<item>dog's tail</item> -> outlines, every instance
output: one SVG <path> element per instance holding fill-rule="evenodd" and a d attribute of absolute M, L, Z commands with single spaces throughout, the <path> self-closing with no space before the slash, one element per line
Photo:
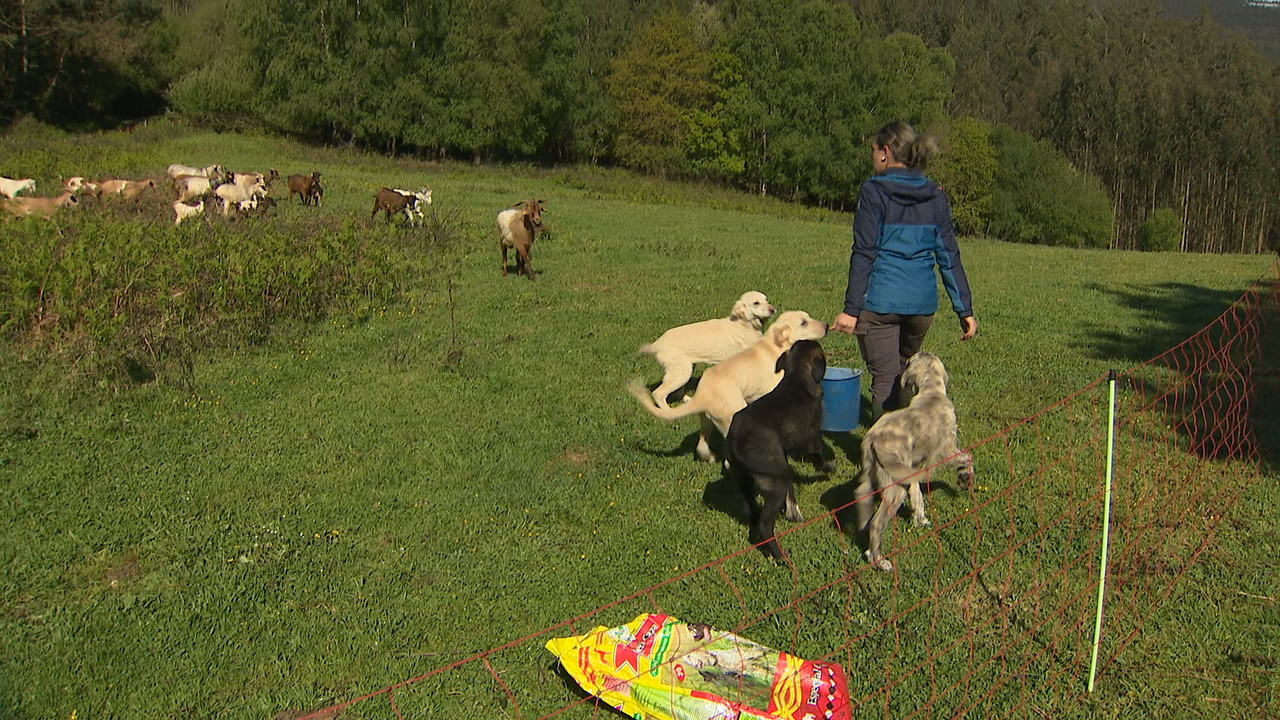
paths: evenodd
<path fill-rule="evenodd" d="M 866 530 L 878 499 L 876 492 L 878 488 L 877 477 L 879 468 L 873 445 L 864 438 L 862 445 L 862 467 L 859 477 L 860 481 L 854 492 L 854 497 L 857 503 L 858 531 Z"/>
<path fill-rule="evenodd" d="M 643 354 L 643 353 L 656 354 L 656 350 L 653 344 L 649 343 L 639 347 L 637 352 Z"/>
<path fill-rule="evenodd" d="M 695 414 L 702 411 L 696 395 L 689 401 L 674 407 L 663 408 L 657 405 L 649 391 L 637 378 L 628 383 L 627 389 L 640 403 L 644 408 L 657 417 L 669 421 Z"/>

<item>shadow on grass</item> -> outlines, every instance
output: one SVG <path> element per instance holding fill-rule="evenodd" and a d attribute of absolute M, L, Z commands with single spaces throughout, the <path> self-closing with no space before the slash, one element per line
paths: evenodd
<path fill-rule="evenodd" d="M 1142 329 L 1140 333 L 1094 330 L 1080 348 L 1094 358 L 1142 362 L 1163 353 L 1210 324 L 1240 297 L 1240 291 L 1210 289 L 1184 283 L 1167 282 L 1147 285 L 1114 286 L 1097 284 L 1086 285 L 1085 289 L 1114 297 L 1121 306 L 1137 311 Z"/>
<path fill-rule="evenodd" d="M 1150 408 L 1163 413 L 1191 453 L 1207 459 L 1242 459 L 1256 454 L 1271 472 L 1280 464 L 1280 415 L 1273 400 L 1280 388 L 1280 282 L 1267 277 L 1242 296 L 1230 291 L 1217 291 L 1180 283 L 1167 283 L 1119 290 L 1094 286 L 1094 290 L 1116 295 L 1125 306 L 1138 310 L 1146 321 L 1143 332 L 1132 337 L 1113 332 L 1097 333 L 1088 350 L 1100 358 L 1142 362 L 1151 359 L 1148 365 L 1135 368 L 1124 379 L 1137 398 L 1152 398 Z"/>
<path fill-rule="evenodd" d="M 676 448 L 668 450 L 662 450 L 654 449 L 637 445 L 636 450 L 652 457 L 657 457 L 666 458 L 684 456 L 686 455 L 696 457 L 695 453 L 698 442 L 699 433 L 695 431 L 686 436 Z M 712 445 L 713 451 L 719 452 L 719 448 L 714 442 Z"/>

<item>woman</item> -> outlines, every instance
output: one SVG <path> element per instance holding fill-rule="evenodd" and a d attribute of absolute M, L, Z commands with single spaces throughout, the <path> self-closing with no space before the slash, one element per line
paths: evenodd
<path fill-rule="evenodd" d="M 872 376 L 872 414 L 874 423 L 890 404 L 906 360 L 920 350 L 939 303 L 935 273 L 936 267 L 962 325 L 962 341 L 974 337 L 977 327 L 970 290 L 957 245 L 949 204 L 941 189 L 923 174 L 930 156 L 938 149 L 933 137 L 918 135 L 909 123 L 900 121 L 884 126 L 872 141 L 872 162 L 876 174 L 862 186 L 854 222 L 854 238 L 844 310 L 832 323 L 832 330 L 857 335 L 864 362 Z"/>

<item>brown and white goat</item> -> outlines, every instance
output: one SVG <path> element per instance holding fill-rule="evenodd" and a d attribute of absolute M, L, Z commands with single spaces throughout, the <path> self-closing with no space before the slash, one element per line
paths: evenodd
<path fill-rule="evenodd" d="M 319 199 L 323 193 L 320 183 L 321 173 L 313 171 L 310 176 L 304 175 L 289 175 L 288 180 L 290 199 L 296 193 L 304 205 L 319 204 Z"/>
<path fill-rule="evenodd" d="M 530 279 L 534 277 L 530 256 L 531 248 L 542 226 L 543 200 L 537 199 L 522 200 L 511 208 L 498 213 L 497 219 L 500 235 L 500 246 L 502 257 L 502 272 L 505 277 L 508 273 L 507 259 L 509 249 L 515 249 L 517 270 L 518 274 L 525 275 Z"/>
<path fill-rule="evenodd" d="M 370 217 L 372 221 L 379 211 L 385 211 L 388 222 L 390 222 L 393 216 L 404 212 L 412 223 L 413 211 L 418 201 L 414 195 L 405 193 L 401 191 L 383 187 L 375 194 L 375 202 Z"/>

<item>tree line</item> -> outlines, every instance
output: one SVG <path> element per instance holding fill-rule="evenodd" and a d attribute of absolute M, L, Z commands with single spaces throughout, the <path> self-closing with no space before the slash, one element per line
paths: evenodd
<path fill-rule="evenodd" d="M 9 0 L 0 12 L 0 94 L 0 120 L 26 115 L 70 127 L 103 126 L 169 109 L 201 122 L 228 128 L 256 126 L 324 142 L 356 144 L 388 153 L 486 161 L 614 164 L 668 177 L 710 180 L 800 202 L 851 210 L 870 167 L 868 137 L 880 125 L 902 117 L 939 136 L 944 150 L 930 171 L 949 190 L 961 231 L 1015 241 L 1079 246 L 1254 253 L 1277 245 L 1280 73 L 1252 46 L 1203 17 L 1192 22 L 1165 19 L 1151 0 L 1053 2 L 1045 0 L 672 0 L 640 4 L 627 0 L 279 0 L 83 0 L 77 3 Z"/>

